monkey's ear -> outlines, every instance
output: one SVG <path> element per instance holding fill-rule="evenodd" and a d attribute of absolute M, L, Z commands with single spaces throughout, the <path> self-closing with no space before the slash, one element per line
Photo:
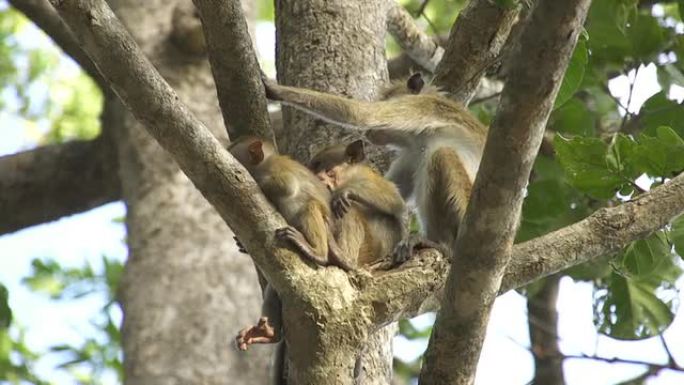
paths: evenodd
<path fill-rule="evenodd" d="M 345 152 L 346 155 L 350 161 L 350 163 L 357 163 L 362 162 L 365 158 L 365 154 L 363 141 L 359 139 L 354 141 L 347 145 Z"/>
<path fill-rule="evenodd" d="M 424 87 L 425 83 L 420 72 L 419 72 L 410 76 L 407 80 L 407 81 L 406 85 L 409 91 L 413 94 L 418 94 L 421 92 L 423 87 Z"/>
<path fill-rule="evenodd" d="M 256 140 L 248 145 L 247 149 L 251 160 L 254 165 L 258 164 L 262 162 L 264 158 L 263 143 L 261 140 Z"/>

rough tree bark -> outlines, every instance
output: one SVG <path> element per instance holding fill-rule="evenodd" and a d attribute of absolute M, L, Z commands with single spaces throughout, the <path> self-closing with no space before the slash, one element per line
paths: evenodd
<path fill-rule="evenodd" d="M 320 0 L 294 1 L 276 0 L 276 53 L 277 75 L 280 83 L 342 94 L 359 99 L 372 100 L 378 90 L 388 79 L 385 46 L 386 18 L 390 3 L 386 0 L 378 1 L 357 0 L 332 2 Z M 281 149 L 301 160 L 306 161 L 318 150 L 324 146 L 339 141 L 346 134 L 337 129 L 327 129 L 324 123 L 300 112 L 284 107 L 283 120 L 286 142 L 280 144 Z M 392 374 L 392 357 L 391 340 L 397 329 L 396 325 L 389 325 L 374 334 L 365 350 L 362 360 L 364 384 L 388 384 Z"/>
<path fill-rule="evenodd" d="M 2 159 L 0 170 L 11 170 L 18 177 L 27 175 L 25 167 L 38 168 L 51 174 L 51 183 L 41 183 L 40 173 L 31 173 L 31 179 L 3 179 L 13 191 L 20 191 L 25 199 L 28 184 L 37 186 L 36 191 L 51 191 L 40 186 L 58 186 L 71 183 L 84 188 L 70 190 L 80 195 L 75 201 L 72 194 L 53 194 L 48 210 L 50 217 L 32 218 L 29 211 L 24 217 L 32 224 L 80 211 L 96 204 L 123 197 L 128 207 L 127 223 L 130 254 L 121 291 L 125 314 L 124 345 L 127 383 L 136 384 L 214 384 L 225 383 L 229 377 L 234 384 L 266 381 L 267 351 L 259 350 L 240 356 L 231 346 L 234 333 L 257 316 L 260 298 L 251 261 L 235 251 L 229 230 L 173 162 L 148 135 L 112 95 L 107 95 L 103 121 L 115 133 L 113 141 L 98 140 L 88 143 L 72 143 L 44 148 Z M 190 103 L 194 112 L 207 122 L 220 122 L 213 82 L 205 59 L 187 52 L 173 39 L 176 2 L 123 0 L 111 2 L 157 66 L 174 85 L 183 99 Z M 41 27 L 102 86 L 104 82 L 47 0 L 14 0 L 13 4 Z M 217 123 L 213 125 L 214 133 L 225 138 L 225 130 Z M 79 170 L 79 177 L 68 181 L 66 170 Z M 79 163 L 78 167 L 69 167 L 58 159 Z M 30 207 L 42 208 L 34 203 L 46 201 L 37 196 Z M 49 172 L 61 164 L 64 173 Z M 3 232 L 26 225 L 25 221 L 11 228 L 3 228 Z M 120 160 L 120 175 L 116 174 L 118 156 Z M 93 175 L 93 183 L 82 177 Z"/>
<path fill-rule="evenodd" d="M 489 131 L 480 166 L 462 228 L 453 247 L 454 261 L 446 285 L 446 295 L 436 319 L 421 372 L 421 384 L 473 384 L 491 307 L 500 289 L 501 281 L 509 261 L 522 205 L 524 188 L 527 184 L 532 165 L 541 143 L 545 126 L 568 63 L 585 19 L 591 0 L 574 0 L 558 4 L 552 0 L 541 0 L 533 11 L 531 20 L 523 33 L 521 48 L 514 57 L 510 77 L 504 88 L 498 110 Z"/>
<path fill-rule="evenodd" d="M 121 286 L 121 302 L 124 310 L 123 337 L 125 371 L 128 384 L 225 384 L 228 378 L 235 383 L 265 382 L 267 377 L 268 349 L 255 350 L 247 355 L 238 353 L 231 344 L 236 331 L 256 318 L 260 307 L 260 292 L 250 259 L 236 252 L 230 230 L 184 175 L 170 156 L 154 141 L 128 112 L 119 109 L 120 128 L 116 130 L 124 200 L 127 206 L 126 225 L 130 252 Z M 173 32 L 172 16 L 177 6 L 193 6 L 188 2 L 119 0 L 112 3 L 118 15 L 151 60 L 198 117 L 209 125 L 216 136 L 225 139 L 226 135 L 216 101 L 216 92 L 208 64 L 203 57 L 185 52 L 168 38 Z M 106 103 L 119 103 L 109 99 Z"/>

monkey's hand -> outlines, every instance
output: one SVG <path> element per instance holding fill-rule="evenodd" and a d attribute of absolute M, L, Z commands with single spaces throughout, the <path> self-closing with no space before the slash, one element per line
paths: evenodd
<path fill-rule="evenodd" d="M 349 210 L 351 206 L 352 200 L 350 199 L 350 195 L 348 191 L 340 191 L 333 196 L 331 200 L 331 206 L 333 213 L 337 219 L 342 218 Z"/>
<path fill-rule="evenodd" d="M 246 351 L 249 345 L 257 343 L 274 343 L 278 342 L 278 338 L 276 336 L 275 329 L 269 324 L 268 317 L 261 317 L 256 325 L 245 328 L 240 331 L 236 337 L 236 343 L 239 350 Z"/>
<path fill-rule="evenodd" d="M 248 253 L 237 237 L 238 236 L 233 236 L 234 241 L 235 241 L 238 248 L 238 251 L 245 254 L 249 254 Z"/>

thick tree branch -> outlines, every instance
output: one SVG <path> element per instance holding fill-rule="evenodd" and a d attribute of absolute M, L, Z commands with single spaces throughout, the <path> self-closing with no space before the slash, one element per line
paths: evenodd
<path fill-rule="evenodd" d="M 515 57 L 509 80 L 503 90 L 498 112 L 490 128 L 482 159 L 462 228 L 454 246 L 455 258 L 447 280 L 444 299 L 435 323 L 421 373 L 421 384 L 443 383 L 466 384 L 473 383 L 490 311 L 509 260 L 522 205 L 524 189 L 541 142 L 545 126 L 569 60 L 585 18 L 591 0 L 575 0 L 558 3 L 552 0 L 543 0 L 536 8 L 522 38 L 521 48 Z"/>
<path fill-rule="evenodd" d="M 219 102 L 230 138 L 235 138 L 241 135 L 253 134 L 272 139 L 274 138 L 269 119 L 265 94 L 261 79 L 259 66 L 240 1 L 236 0 L 193 0 L 199 11 L 207 44 L 210 62 L 217 89 Z"/>
<path fill-rule="evenodd" d="M 304 276 L 314 271 L 306 268 L 298 255 L 286 249 L 275 246 L 274 231 L 286 225 L 280 214 L 276 213 L 242 165 L 231 156 L 211 133 L 179 100 L 178 96 L 147 59 L 129 34 L 103 0 L 86 0 L 70 1 L 52 0 L 53 5 L 81 42 L 83 46 L 122 101 L 146 127 L 151 135 L 168 151 L 173 155 L 183 171 L 216 209 L 250 251 L 252 257 L 274 287 L 281 293 L 300 295 L 310 286 Z M 287 269 L 288 275 L 282 274 Z"/>
<path fill-rule="evenodd" d="M 457 100 L 467 104 L 477 89 L 480 80 L 488 67 L 495 63 L 513 25 L 518 15 L 518 8 L 505 8 L 490 0 L 471 0 L 468 4 L 460 13 L 451 31 L 444 55 L 436 70 L 435 83 L 449 93 Z"/>
<path fill-rule="evenodd" d="M 47 0 L 9 0 L 10 4 L 20 11 L 46 33 L 64 52 L 75 60 L 87 74 L 97 82 L 104 91 L 104 80 L 93 63 L 80 46 L 70 30 L 60 18 L 55 10 Z"/>
<path fill-rule="evenodd" d="M 418 28 L 414 21 L 413 17 L 409 14 L 403 6 L 394 0 L 390 0 L 387 22 L 387 27 L 388 31 L 396 40 L 401 47 L 408 55 L 412 59 L 421 66 L 431 72 L 434 72 L 444 53 L 444 49 L 437 44 L 434 40 L 424 32 Z"/>
<path fill-rule="evenodd" d="M 643 238 L 663 227 L 671 220 L 684 212 L 684 174 L 680 174 L 664 185 L 643 194 L 634 200 L 612 208 L 603 208 L 580 222 L 515 246 L 507 273 L 503 280 L 501 292 L 524 285 L 544 275 L 552 274 L 596 257 L 610 254 L 624 247 L 634 240 Z"/>
<path fill-rule="evenodd" d="M 684 213 L 684 173 L 661 186 L 641 195 L 636 199 L 611 208 L 603 208 L 581 221 L 553 232 L 514 246 L 511 259 L 503 278 L 499 294 L 521 287 L 536 280 L 590 260 L 614 253 L 636 240 L 641 239 L 662 228 L 673 219 Z M 396 319 L 413 317 L 428 311 L 438 311 L 438 301 L 443 295 L 442 291 L 450 263 L 434 250 L 426 250 L 417 258 L 397 269 L 376 277 L 367 291 L 366 296 L 368 302 L 375 305 L 379 322 L 389 322 Z"/>
<path fill-rule="evenodd" d="M 121 191 L 116 157 L 113 153 L 109 142 L 100 138 L 92 141 L 77 141 L 54 145 L 50 145 L 0 158 L 0 233 L 4 234 L 80 212 L 120 199 Z"/>

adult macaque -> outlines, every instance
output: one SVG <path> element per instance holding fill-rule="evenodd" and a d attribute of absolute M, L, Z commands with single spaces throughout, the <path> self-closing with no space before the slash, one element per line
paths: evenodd
<path fill-rule="evenodd" d="M 269 80 L 264 80 L 267 97 L 298 109 L 338 126 L 364 131 L 368 139 L 374 144 L 387 146 L 399 151 L 386 176 L 396 184 L 405 200 L 415 199 L 419 219 L 423 233 L 431 241 L 452 245 L 455 239 L 458 227 L 466 209 L 472 186 L 480 161 L 487 131 L 485 127 L 461 105 L 432 89 L 425 89 L 421 76 L 417 74 L 410 77 L 403 86 L 393 86 L 383 93 L 385 99 L 371 102 L 355 100 L 316 91 L 279 85 Z"/>

